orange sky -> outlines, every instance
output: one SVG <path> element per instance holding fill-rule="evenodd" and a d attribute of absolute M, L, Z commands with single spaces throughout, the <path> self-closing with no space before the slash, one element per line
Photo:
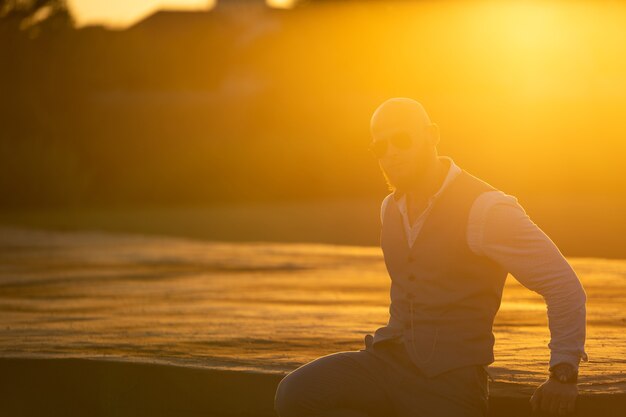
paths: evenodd
<path fill-rule="evenodd" d="M 597 180 L 623 187 L 623 156 L 626 151 L 626 85 L 625 30 L 626 4 L 617 2 L 485 2 L 415 2 L 396 14 L 384 6 L 377 23 L 390 25 L 382 39 L 370 33 L 345 22 L 345 36 L 332 39 L 345 54 L 328 64 L 325 75 L 341 79 L 344 63 L 357 61 L 362 51 L 349 47 L 350 43 L 394 46 L 378 49 L 376 59 L 397 63 L 399 69 L 390 67 L 389 72 L 358 71 L 352 77 L 355 96 L 361 95 L 360 86 L 378 82 L 385 86 L 383 78 L 394 77 L 403 94 L 423 95 L 425 90 L 438 92 L 427 103 L 432 116 L 444 128 L 443 137 L 461 138 L 480 135 L 490 155 L 527 151 L 536 163 L 542 162 L 566 182 L 568 172 L 576 172 L 577 181 L 584 181 L 588 188 Z M 97 0 L 68 0 L 80 25 L 101 22 L 122 27 L 131 24 L 157 9 L 174 7 L 204 9 L 210 4 L 208 0 L 109 0 L 105 3 Z M 302 74 L 309 74 L 309 79 L 321 80 L 317 67 L 298 66 L 308 52 L 290 48 L 292 70 L 281 74 L 283 84 L 298 88 L 302 98 L 316 94 L 317 86 L 301 86 Z M 345 90 L 334 99 L 340 119 L 335 123 L 348 126 L 347 120 L 359 120 L 368 109 L 344 107 Z M 316 13 L 338 16 L 321 7 L 310 13 L 312 23 Z M 534 178 L 520 178 L 523 182 L 541 181 L 545 172 L 538 172 Z M 293 111 L 294 121 L 300 110 L 296 107 L 285 112 Z M 271 0 L 275 5 L 288 0 Z M 364 13 L 354 13 L 356 21 Z"/>

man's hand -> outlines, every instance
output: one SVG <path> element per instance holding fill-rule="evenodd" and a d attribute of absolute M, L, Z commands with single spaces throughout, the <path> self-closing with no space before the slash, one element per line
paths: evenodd
<path fill-rule="evenodd" d="M 533 412 L 540 410 L 547 413 L 563 415 L 574 412 L 575 407 L 575 402 L 578 395 L 578 388 L 576 383 L 563 383 L 552 379 L 548 379 L 537 388 L 530 400 Z"/>

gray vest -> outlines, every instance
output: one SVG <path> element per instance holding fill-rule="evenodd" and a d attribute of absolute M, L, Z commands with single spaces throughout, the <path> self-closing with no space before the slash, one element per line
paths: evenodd
<path fill-rule="evenodd" d="M 376 330 L 373 343 L 400 336 L 413 363 L 427 376 L 433 376 L 458 367 L 470 365 L 487 365 L 494 361 L 493 351 L 494 339 L 492 329 L 494 318 L 500 306 L 502 293 L 507 271 L 486 257 L 477 255 L 468 247 L 466 234 L 468 218 L 473 202 L 481 193 L 495 189 L 490 185 L 464 170 L 446 186 L 434 203 L 413 246 L 409 248 L 397 202 L 401 195 L 396 190 L 385 211 L 380 238 L 385 263 L 391 279 L 389 321 L 387 325 Z"/>

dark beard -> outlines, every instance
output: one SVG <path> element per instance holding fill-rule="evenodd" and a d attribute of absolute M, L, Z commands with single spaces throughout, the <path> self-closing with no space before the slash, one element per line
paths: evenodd
<path fill-rule="evenodd" d="M 394 183 L 396 189 L 400 192 L 408 192 L 413 191 L 422 187 L 425 176 L 427 170 L 428 154 L 424 154 L 419 158 L 421 159 L 416 161 L 412 164 L 410 174 L 400 180 Z"/>

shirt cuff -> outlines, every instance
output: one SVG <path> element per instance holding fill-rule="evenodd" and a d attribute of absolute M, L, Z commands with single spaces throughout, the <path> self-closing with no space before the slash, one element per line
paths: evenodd
<path fill-rule="evenodd" d="M 579 364 L 581 359 L 586 362 L 588 361 L 588 355 L 583 351 L 580 355 L 576 355 L 572 354 L 552 352 L 549 363 L 550 368 L 555 365 L 559 363 L 565 362 L 570 364 L 574 366 L 577 372 L 579 370 Z"/>

